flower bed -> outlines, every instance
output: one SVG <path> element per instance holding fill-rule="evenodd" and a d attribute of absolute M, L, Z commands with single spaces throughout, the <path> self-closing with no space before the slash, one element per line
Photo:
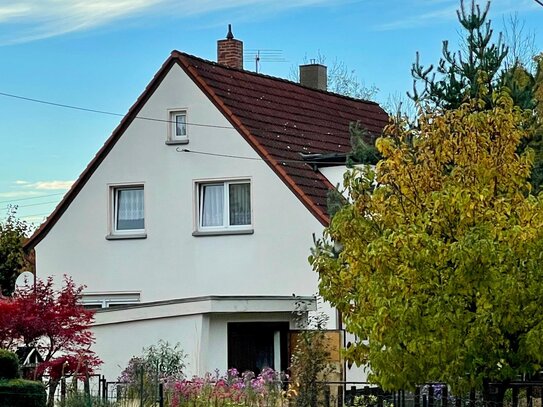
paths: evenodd
<path fill-rule="evenodd" d="M 244 372 L 241 376 L 236 369 L 231 369 L 221 376 L 217 370 L 214 374 L 209 373 L 202 377 L 194 377 L 190 380 L 182 380 L 167 384 L 165 392 L 169 407 L 205 407 L 209 406 L 224 407 L 279 407 L 288 405 L 288 392 L 283 389 L 283 384 L 287 378 L 274 370 L 266 368 L 256 378 L 253 372 Z"/>

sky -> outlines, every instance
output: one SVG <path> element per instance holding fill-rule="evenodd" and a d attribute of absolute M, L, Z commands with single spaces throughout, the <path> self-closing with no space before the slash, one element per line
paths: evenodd
<path fill-rule="evenodd" d="M 300 64 L 323 55 L 328 66 L 337 61 L 354 71 L 357 78 L 368 87 L 376 86 L 379 90 L 374 99 L 385 106 L 402 97 L 412 88 L 411 67 L 418 50 L 423 64 L 428 65 L 439 61 L 443 40 L 449 40 L 453 49 L 457 49 L 460 31 L 455 11 L 459 4 L 457 0 L 96 0 L 0 0 L 0 220 L 7 215 L 7 205 L 18 205 L 17 216 L 38 225 L 53 209 L 73 182 L 84 169 L 174 48 L 215 62 L 216 58 L 216 41 L 225 37 L 228 23 L 232 24 L 234 36 L 243 41 L 246 51 L 277 51 L 283 61 L 262 61 L 259 72 L 289 79 Z M 492 0 L 490 15 L 496 32 L 503 31 L 515 17 L 537 53 L 543 51 L 543 8 L 533 0 Z M 102 114 L 50 105 L 11 96 L 38 100 L 117 114 Z M 254 60 L 245 56 L 245 69 L 255 70 Z"/>

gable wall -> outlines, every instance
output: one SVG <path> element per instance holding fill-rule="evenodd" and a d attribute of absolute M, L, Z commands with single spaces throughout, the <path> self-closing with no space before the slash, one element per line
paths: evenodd
<path fill-rule="evenodd" d="M 311 295 L 317 291 L 317 278 L 307 262 L 313 232 L 321 233 L 323 227 L 264 162 L 176 152 L 175 146 L 165 145 L 168 123 L 140 120 L 134 120 L 73 202 L 49 233 L 37 246 L 37 272 L 39 276 L 70 274 L 78 284 L 86 284 L 88 292 L 123 291 L 140 291 L 142 302 L 207 295 Z M 194 179 L 247 177 L 251 180 L 254 235 L 194 237 Z M 229 123 L 178 66 L 174 66 L 141 111 L 138 116 L 168 119 L 167 108 L 188 108 L 188 121 L 231 127 Z M 147 240 L 105 240 L 108 231 L 109 183 L 141 182 L 145 184 L 145 217 Z M 235 130 L 189 126 L 190 144 L 180 147 L 192 150 L 259 158 L 255 152 Z"/>

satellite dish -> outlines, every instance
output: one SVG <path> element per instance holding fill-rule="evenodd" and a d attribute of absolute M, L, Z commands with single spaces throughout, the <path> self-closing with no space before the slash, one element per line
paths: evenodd
<path fill-rule="evenodd" d="M 26 286 L 28 286 L 32 287 L 34 284 L 34 275 L 32 272 L 26 271 L 24 272 L 23 272 L 17 277 L 15 286 L 17 287 L 15 288 L 22 288 Z"/>

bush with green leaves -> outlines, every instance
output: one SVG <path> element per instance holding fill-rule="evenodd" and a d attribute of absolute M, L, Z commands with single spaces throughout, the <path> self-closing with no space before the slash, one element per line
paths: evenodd
<path fill-rule="evenodd" d="M 45 407 L 46 403 L 46 394 L 44 385 L 40 382 L 32 381 L 21 379 L 13 379 L 9 380 L 0 380 L 0 407 Z"/>
<path fill-rule="evenodd" d="M 330 349 L 325 330 L 328 319 L 328 315 L 320 313 L 306 315 L 305 307 L 302 303 L 301 311 L 296 314 L 297 324 L 301 329 L 298 335 L 292 356 L 290 369 L 292 376 L 293 386 L 297 393 L 295 400 L 295 407 L 312 407 L 317 406 L 320 400 L 324 397 L 325 387 L 324 382 L 334 370 L 333 366 L 330 362 Z"/>
<path fill-rule="evenodd" d="M 184 361 L 186 356 L 179 343 L 173 345 L 160 339 L 157 344 L 144 348 L 141 356 L 131 358 L 118 380 L 126 385 L 126 397 L 131 398 L 142 399 L 145 406 L 149 406 L 154 405 L 158 395 L 158 387 L 159 383 L 171 382 L 184 379 L 184 375 L 183 371 L 185 367 Z"/>
<path fill-rule="evenodd" d="M 0 349 L 0 380 L 5 379 L 3 380 L 15 379 L 20 377 L 20 370 L 18 357 L 15 353 L 8 351 L 4 349 Z"/>
<path fill-rule="evenodd" d="M 102 399 L 103 398 L 93 396 L 79 392 L 75 392 L 68 395 L 64 401 L 60 403 L 59 407 L 90 407 L 88 406 L 97 407 L 113 407 L 117 405 L 117 403 Z"/>
<path fill-rule="evenodd" d="M 45 407 L 46 403 L 46 394 L 44 385 L 40 382 L 26 380 L 20 379 L 19 359 L 15 353 L 0 348 L 0 407 Z"/>

